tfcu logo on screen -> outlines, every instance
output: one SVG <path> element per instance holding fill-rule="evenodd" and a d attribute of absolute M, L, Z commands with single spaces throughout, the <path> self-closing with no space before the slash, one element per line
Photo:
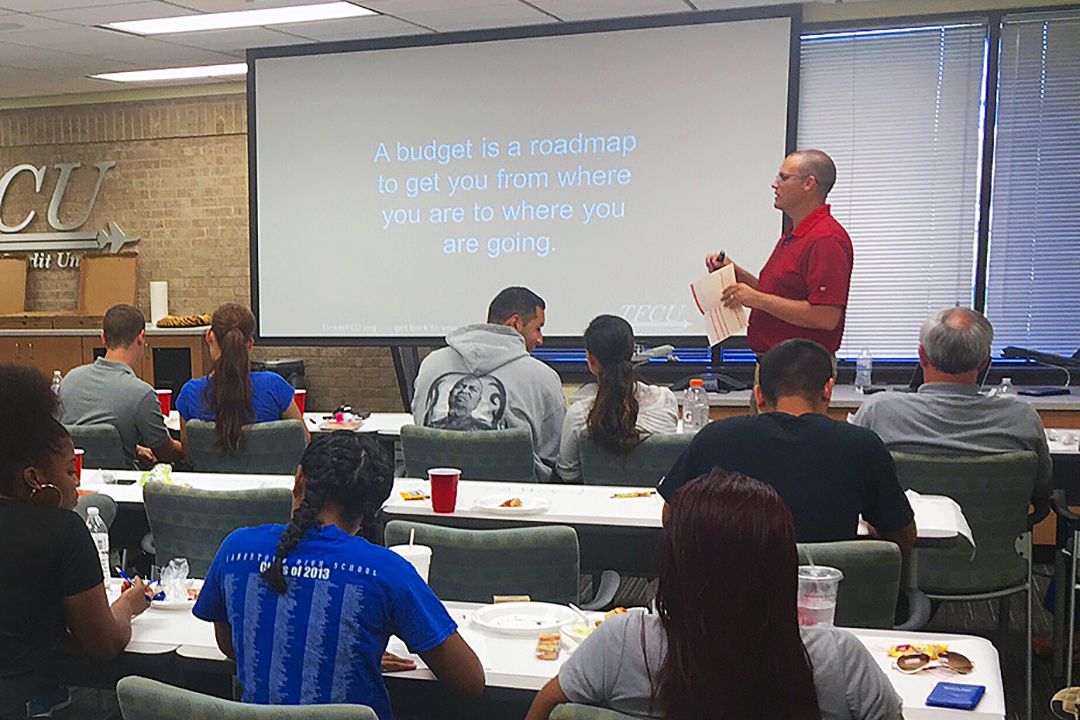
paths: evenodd
<path fill-rule="evenodd" d="M 139 241 L 138 236 L 127 236 L 115 222 L 108 222 L 103 229 L 81 230 L 91 215 L 109 170 L 116 165 L 115 161 L 102 161 L 93 164 L 97 174 L 92 193 L 85 205 L 77 213 L 71 208 L 64 208 L 67 220 L 61 219 L 61 211 L 69 182 L 82 163 L 59 163 L 51 167 L 58 172 L 50 196 L 45 182 L 52 174 L 46 165 L 19 164 L 6 171 L 0 179 L 0 252 L 29 252 L 31 268 L 42 269 L 77 267 L 79 258 L 73 251 L 109 252 L 117 254 L 125 245 Z M 34 200 L 42 200 L 48 195 L 49 200 L 46 218 L 52 232 L 24 232 L 39 212 L 26 204 L 21 208 L 10 207 L 15 203 L 6 202 L 9 188 L 22 183 L 32 183 Z M 5 219 L 15 218 L 15 223 L 8 223 Z"/>
<path fill-rule="evenodd" d="M 646 334 L 686 334 L 686 329 L 690 327 L 691 323 L 688 318 L 689 312 L 689 304 L 659 304 L 625 304 L 620 306 L 619 314 L 631 324 L 637 333 Z"/>

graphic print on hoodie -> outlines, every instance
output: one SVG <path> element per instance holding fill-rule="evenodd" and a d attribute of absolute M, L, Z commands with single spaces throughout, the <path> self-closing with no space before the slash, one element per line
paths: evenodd
<path fill-rule="evenodd" d="M 447 347 L 433 351 L 423 360 L 415 383 L 412 407 L 414 422 L 427 427 L 452 430 L 493 430 L 526 427 L 533 437 L 534 473 L 537 480 L 543 482 L 550 478 L 556 461 L 566 407 L 559 376 L 554 370 L 528 353 L 522 336 L 510 327 L 492 324 L 475 324 L 456 329 L 446 336 Z"/>

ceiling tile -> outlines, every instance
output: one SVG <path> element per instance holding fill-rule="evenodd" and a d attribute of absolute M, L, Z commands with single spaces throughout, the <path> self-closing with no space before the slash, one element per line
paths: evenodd
<path fill-rule="evenodd" d="M 531 0 L 532 4 L 566 22 L 673 13 L 690 12 L 693 8 L 682 0 Z"/>
<path fill-rule="evenodd" d="M 327 42 L 380 37 L 430 33 L 428 29 L 388 16 L 377 15 L 364 17 L 318 22 L 275 25 L 274 28 L 317 41 Z"/>
<path fill-rule="evenodd" d="M 0 8 L 21 12 L 35 13 L 76 8 L 86 8 L 96 6 L 106 5 L 110 3 L 122 2 L 125 0 L 0 0 Z M 138 0 L 126 0 L 132 2 Z"/>
<path fill-rule="evenodd" d="M 495 3 L 479 6 L 474 2 L 467 6 L 463 4 L 459 7 L 447 8 L 448 3 L 438 9 L 428 10 L 413 10 L 414 6 L 420 4 L 407 0 L 388 0 L 371 7 L 381 12 L 385 12 L 397 18 L 428 27 L 438 32 L 444 32 L 558 22 L 554 18 L 528 5 L 521 3 Z"/>
<path fill-rule="evenodd" d="M 262 27 L 243 28 L 164 35 L 160 37 L 171 43 L 242 56 L 247 48 L 288 45 L 311 42 L 306 38 Z"/>
<path fill-rule="evenodd" d="M 101 25 L 107 23 L 199 14 L 196 11 L 179 7 L 155 0 L 140 1 L 105 5 L 89 8 L 81 8 L 35 13 L 39 16 L 55 20 L 83 25 Z"/>
<path fill-rule="evenodd" d="M 0 31 L 0 42 L 10 39 L 16 34 L 27 32 L 64 29 L 71 28 L 71 24 L 39 16 L 20 13 L 0 15 L 0 23 L 14 23 L 22 26 L 16 29 Z"/>
<path fill-rule="evenodd" d="M 261 9 L 289 6 L 319 4 L 329 2 L 334 0 L 168 0 L 173 4 L 183 7 L 204 12 L 226 12 Z M 354 2 L 353 4 L 363 5 L 363 3 Z"/>
<path fill-rule="evenodd" d="M 66 52 L 55 49 L 45 49 L 0 42 L 0 65 L 66 75 L 82 75 L 109 71 L 115 69 L 133 69 L 124 63 L 119 63 L 114 60 L 86 55 Z"/>
<path fill-rule="evenodd" d="M 143 38 L 122 33 L 90 27 L 73 26 L 66 30 L 22 33 L 13 38 L 18 44 L 39 48 L 64 50 L 68 51 L 77 50 L 81 53 L 131 64 L 144 69 L 200 64 L 213 64 L 236 61 L 234 56 L 170 43 L 152 38 Z"/>

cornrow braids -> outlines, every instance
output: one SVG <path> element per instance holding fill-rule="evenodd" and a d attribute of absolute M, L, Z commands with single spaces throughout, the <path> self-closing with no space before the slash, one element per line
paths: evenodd
<path fill-rule="evenodd" d="M 368 527 L 389 495 L 393 485 L 393 467 L 384 449 L 372 437 L 348 431 L 337 431 L 316 436 L 306 450 L 300 464 L 305 481 L 303 497 L 279 541 L 273 562 L 262 574 L 263 579 L 280 595 L 287 591 L 283 565 L 285 557 L 294 550 L 309 529 L 322 526 L 318 518 L 328 504 L 339 508 L 344 518 L 352 523 L 359 519 L 363 529 Z"/>

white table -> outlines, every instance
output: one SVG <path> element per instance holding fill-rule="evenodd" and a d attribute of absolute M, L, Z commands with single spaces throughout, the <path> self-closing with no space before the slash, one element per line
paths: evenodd
<path fill-rule="evenodd" d="M 1046 428 L 1046 434 L 1051 455 L 1076 455 L 1080 454 L 1080 429 L 1070 428 L 1063 429 L 1053 428 Z"/>
<path fill-rule="evenodd" d="M 1004 719 L 1004 694 L 997 651 L 987 639 L 972 636 L 868 630 L 851 630 L 870 651 L 904 701 L 904 716 L 910 720 L 964 718 L 971 720 Z M 471 615 L 479 605 L 469 603 L 449 602 L 445 605 L 458 624 L 462 635 L 478 655 L 485 669 L 487 686 L 524 691 L 536 691 L 555 675 L 568 654 L 564 651 L 558 661 L 542 661 L 535 658 L 535 637 L 517 638 L 484 633 L 470 622 Z M 132 643 L 126 651 L 130 653 L 145 653 L 144 647 L 174 647 L 179 657 L 208 661 L 225 661 L 216 644 L 212 625 L 199 620 L 188 612 L 151 609 L 132 622 Z M 904 675 L 894 670 L 887 651 L 890 646 L 905 642 L 944 643 L 973 660 L 976 671 L 969 676 L 957 676 L 946 671 L 934 670 L 915 675 Z M 943 680 L 985 685 L 988 690 L 974 712 L 957 711 L 926 707 L 924 701 L 936 683 Z M 399 678 L 421 681 L 432 681 L 435 676 L 414 656 L 418 663 L 417 670 L 393 674 Z M 397 638 L 391 640 L 388 650 L 404 656 L 408 653 Z"/>
<path fill-rule="evenodd" d="M 271 488 L 280 488 L 293 489 L 294 477 L 290 475 L 268 475 L 172 472 L 171 476 L 174 483 L 189 486 L 197 489 L 230 491 Z M 143 487 L 137 482 L 144 473 L 140 470 L 105 470 L 85 469 L 80 484 L 82 490 L 96 492 L 111 497 L 119 504 L 143 504 Z M 130 484 L 104 483 L 101 476 L 106 473 L 112 474 L 116 479 Z"/>
<path fill-rule="evenodd" d="M 369 417 L 363 420 L 361 425 L 355 432 L 378 434 L 395 437 L 400 436 L 400 427 L 413 424 L 412 414 L 406 413 L 372 413 Z M 332 418 L 332 414 L 320 412 L 304 412 L 305 423 L 309 432 L 324 432 L 321 428 L 322 423 Z M 172 410 L 165 422 L 167 429 L 175 434 L 180 432 L 180 418 L 177 410 Z"/>

